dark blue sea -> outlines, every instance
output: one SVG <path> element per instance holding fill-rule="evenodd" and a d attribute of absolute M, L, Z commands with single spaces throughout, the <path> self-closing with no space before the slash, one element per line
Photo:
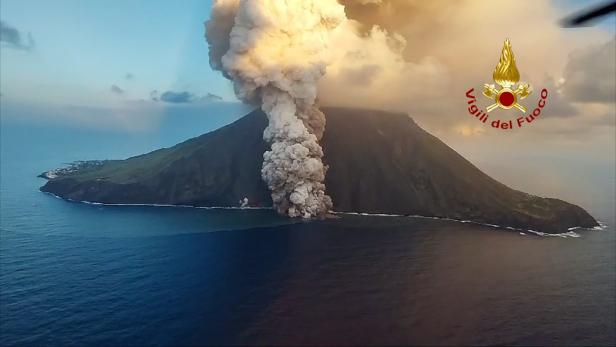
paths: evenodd
<path fill-rule="evenodd" d="M 35 177 L 41 172 L 80 159 L 123 158 L 174 144 L 237 119 L 245 110 L 238 106 L 220 105 L 206 116 L 191 113 L 181 119 L 163 116 L 154 130 L 125 131 L 82 127 L 73 124 L 25 120 L 4 109 L 1 126 L 0 228 L 0 345 L 48 346 L 73 345 L 549 345 L 616 345 L 616 241 L 613 215 L 595 215 L 609 226 L 604 231 L 577 231 L 578 237 L 545 237 L 450 221 L 397 217 L 347 216 L 316 222 L 297 222 L 279 217 L 269 210 L 212 210 L 188 208 L 134 206 L 99 206 L 68 202 L 37 191 L 45 180 Z"/>

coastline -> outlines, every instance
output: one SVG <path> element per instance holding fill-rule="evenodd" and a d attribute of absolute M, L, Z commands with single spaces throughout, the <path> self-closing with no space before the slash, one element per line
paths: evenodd
<path fill-rule="evenodd" d="M 349 215 L 375 217 L 394 217 L 415 218 L 439 220 L 447 221 L 466 224 L 473 224 L 482 226 L 486 226 L 505 231 L 514 231 L 518 232 L 522 235 L 528 235 L 525 233 L 530 233 L 537 236 L 548 237 L 575 238 L 582 237 L 573 230 L 603 231 L 607 230 L 608 224 L 598 221 L 599 226 L 588 228 L 579 226 L 575 227 L 570 227 L 567 232 L 561 233 L 546 233 L 530 229 L 523 229 L 506 226 L 484 223 L 467 220 L 460 220 L 451 218 L 430 216 L 375 213 L 355 212 L 346 212 L 330 211 L 331 214 L 338 215 Z M 200 206 L 184 205 L 162 204 L 115 204 L 85 201 L 81 201 L 65 198 L 50 192 L 41 191 L 41 193 L 47 194 L 58 199 L 74 203 L 79 203 L 88 205 L 101 206 L 132 207 L 130 206 L 151 207 L 186 208 L 213 210 L 272 210 L 274 207 L 226 206 Z"/>

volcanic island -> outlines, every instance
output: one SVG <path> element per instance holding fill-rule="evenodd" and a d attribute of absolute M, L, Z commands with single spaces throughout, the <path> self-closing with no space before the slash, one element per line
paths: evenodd
<path fill-rule="evenodd" d="M 546 233 L 563 233 L 575 227 L 594 227 L 598 225 L 595 219 L 581 207 L 553 198 L 539 197 L 510 188 L 490 177 L 436 137 L 423 130 L 407 114 L 363 109 L 324 107 L 327 125 L 321 144 L 324 151 L 324 161 L 328 168 L 325 181 L 327 194 L 333 199 L 333 211 L 378 214 L 388 214 L 445 218 Z M 206 207 L 272 207 L 272 201 L 269 190 L 261 177 L 263 154 L 270 147 L 263 139 L 263 131 L 269 122 L 262 110 L 254 110 L 234 123 L 170 147 L 122 160 L 84 161 L 70 167 L 48 171 L 40 175 L 48 181 L 39 190 L 73 201 L 83 201 L 107 204 L 155 204 Z"/>

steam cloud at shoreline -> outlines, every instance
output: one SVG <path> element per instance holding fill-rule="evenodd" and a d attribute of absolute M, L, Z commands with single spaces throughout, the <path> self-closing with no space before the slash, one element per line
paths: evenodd
<path fill-rule="evenodd" d="M 236 94 L 244 102 L 260 105 L 270 121 L 263 135 L 265 140 L 271 144 L 271 150 L 264 153 L 262 177 L 269 187 L 274 205 L 278 212 L 293 217 L 309 218 L 322 216 L 332 208 L 332 200 L 325 193 L 326 166 L 322 163 L 323 151 L 318 142 L 325 128 L 325 117 L 316 104 L 318 81 L 325 73 L 329 55 L 329 44 L 333 31 L 346 19 L 343 6 L 332 0 L 282 1 L 276 0 L 253 1 L 219 0 L 214 2 L 211 19 L 206 24 L 206 36 L 210 49 L 210 63 L 213 68 L 222 71 L 224 76 L 232 80 Z"/>

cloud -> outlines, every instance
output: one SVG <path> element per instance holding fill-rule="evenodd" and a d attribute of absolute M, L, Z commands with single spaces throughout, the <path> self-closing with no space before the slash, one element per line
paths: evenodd
<path fill-rule="evenodd" d="M 20 50 L 29 51 L 33 50 L 35 46 L 35 42 L 33 37 L 29 32 L 27 35 L 25 40 L 20 32 L 20 31 L 13 27 L 12 27 L 1 21 L 0 22 L 0 41 L 6 47 Z"/>
<path fill-rule="evenodd" d="M 126 73 L 124 77 L 126 80 L 130 80 L 134 79 L 135 75 L 134 77 L 134 74 L 133 74 L 129 72 L 130 73 Z"/>
<path fill-rule="evenodd" d="M 223 101 L 222 97 L 219 96 L 211 93 L 208 93 L 208 94 L 202 97 L 201 100 L 207 102 L 212 102 Z"/>
<path fill-rule="evenodd" d="M 580 115 L 580 108 L 576 105 L 571 100 L 564 96 L 560 87 L 559 83 L 550 76 L 546 76 L 544 80 L 532 93 L 525 101 L 528 100 L 534 102 L 541 91 L 539 88 L 545 88 L 548 90 L 549 94 L 548 98 L 549 106 L 548 112 L 545 113 L 544 118 L 568 118 Z M 537 106 L 529 104 L 529 109 Z"/>
<path fill-rule="evenodd" d="M 467 138 L 491 133 L 492 129 L 486 127 L 485 132 L 467 130 L 477 128 L 477 119 L 468 116 L 464 94 L 469 88 L 475 88 L 479 106 L 485 108 L 492 102 L 480 94 L 484 83 L 493 83 L 492 72 L 499 60 L 504 39 L 510 38 L 523 83 L 530 83 L 535 91 L 521 103 L 529 109 L 534 109 L 542 88 L 547 88 L 550 94 L 548 107 L 543 110 L 542 117 L 546 123 L 565 121 L 587 135 L 599 127 L 602 122 L 588 122 L 588 108 L 582 108 L 578 98 L 569 98 L 563 89 L 562 76 L 566 77 L 565 66 L 574 66 L 577 71 L 586 71 L 592 63 L 604 69 L 599 72 L 587 73 L 600 81 L 601 93 L 586 89 L 596 99 L 614 98 L 614 57 L 606 53 L 598 63 L 580 58 L 579 67 L 570 62 L 569 53 L 593 43 L 603 43 L 614 35 L 601 28 L 589 28 L 582 31 L 565 30 L 557 23 L 564 13 L 553 1 L 536 1 L 532 7 L 516 0 L 504 0 L 500 2 L 425 0 L 338 0 L 344 5 L 348 20 L 338 27 L 332 44 L 331 59 L 325 76 L 319 81 L 318 96 L 320 105 L 359 107 L 408 113 L 423 127 L 446 140 L 461 135 Z M 226 46 L 237 0 L 214 2 L 221 7 L 206 25 L 212 67 L 219 68 Z M 511 111 L 497 109 L 491 113 L 500 118 L 519 116 Z M 502 8 L 507 8 L 507 16 L 493 15 L 502 12 Z M 613 108 L 606 113 L 613 114 Z"/>
<path fill-rule="evenodd" d="M 373 1 L 338 0 L 343 4 L 349 21 L 339 28 L 333 45 L 332 61 L 319 85 L 319 100 L 322 105 L 359 107 L 407 112 L 423 127 L 444 139 L 489 136 L 494 130 L 476 131 L 477 121 L 466 112 L 464 92 L 473 86 L 482 108 L 491 102 L 482 96 L 480 91 L 484 83 L 492 83 L 492 72 L 499 60 L 504 39 L 510 37 L 522 81 L 529 83 L 534 87 L 533 93 L 521 103 L 529 109 L 534 108 L 543 87 L 550 91 L 549 105 L 542 114 L 545 123 L 570 121 L 571 129 L 576 128 L 587 135 L 599 127 L 601 122 L 589 122 L 586 109 L 560 92 L 562 83 L 556 83 L 565 73 L 565 65 L 574 66 L 576 71 L 588 71 L 589 81 L 595 80 L 602 92 L 585 90 L 602 100 L 614 99 L 614 58 L 605 47 L 600 51 L 604 54 L 592 61 L 588 52 L 585 59 L 569 59 L 569 52 L 592 43 L 603 42 L 614 36 L 600 28 L 589 28 L 582 31 L 563 30 L 557 23 L 562 14 L 551 1 L 536 1 L 532 8 L 519 1 L 505 0 L 501 2 L 385 0 Z M 496 110 L 492 114 L 512 117 L 512 111 Z M 508 9 L 507 16 L 495 16 L 503 7 Z M 579 61 L 579 66 L 567 61 Z"/>
<path fill-rule="evenodd" d="M 179 92 L 171 91 L 167 91 L 163 93 L 162 93 L 160 97 L 160 101 L 161 101 L 169 103 L 188 103 L 192 102 L 196 99 L 194 94 L 186 91 Z"/>
<path fill-rule="evenodd" d="M 616 103 L 616 36 L 609 41 L 601 45 L 592 46 L 572 52 L 569 56 L 569 60 L 564 70 L 562 90 L 564 95 L 572 101 L 587 103 L 591 102 L 606 103 Z"/>
<path fill-rule="evenodd" d="M 211 67 L 215 70 L 222 70 L 222 57 L 229 49 L 229 34 L 234 23 L 235 12 L 236 12 L 239 5 L 239 0 L 231 0 L 227 1 L 215 1 L 211 12 L 212 16 L 209 20 L 204 23 L 206 40 L 209 46 L 209 60 Z"/>
<path fill-rule="evenodd" d="M 152 90 L 149 95 L 150 95 L 150 99 L 153 101 L 159 101 L 159 94 L 158 90 Z"/>
<path fill-rule="evenodd" d="M 176 104 L 190 103 L 203 102 L 203 103 L 223 101 L 222 97 L 211 93 L 208 93 L 204 96 L 199 97 L 193 93 L 186 91 L 171 91 L 173 90 L 166 91 L 159 95 L 159 93 L 156 89 L 150 92 L 150 96 L 151 100 L 155 101 L 159 101 Z"/>
<path fill-rule="evenodd" d="M 114 84 L 115 85 L 111 85 L 110 90 L 113 93 L 118 95 L 122 95 L 126 92 L 123 89 Z"/>

